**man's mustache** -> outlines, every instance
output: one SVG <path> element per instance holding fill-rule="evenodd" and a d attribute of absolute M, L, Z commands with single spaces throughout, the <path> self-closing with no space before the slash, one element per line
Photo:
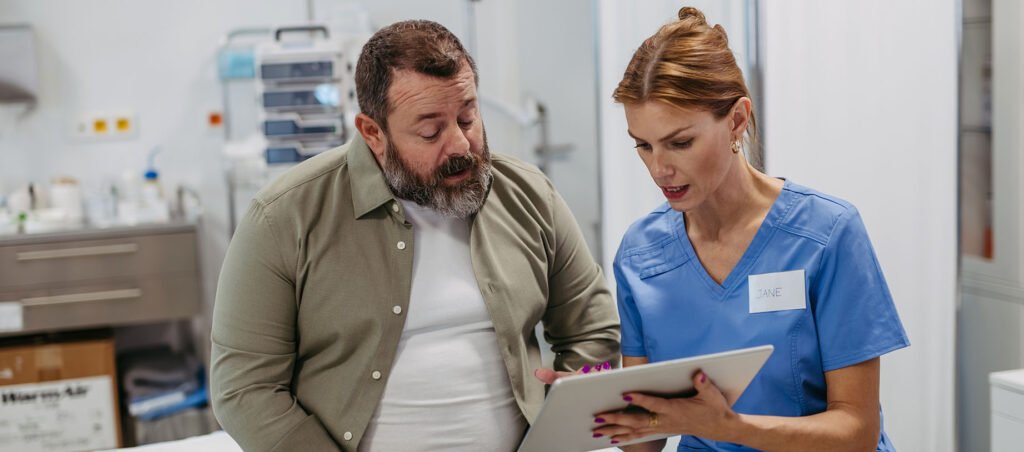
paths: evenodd
<path fill-rule="evenodd" d="M 470 153 L 452 156 L 442 164 L 437 173 L 442 179 L 459 173 L 467 169 L 477 166 L 480 158 Z"/>

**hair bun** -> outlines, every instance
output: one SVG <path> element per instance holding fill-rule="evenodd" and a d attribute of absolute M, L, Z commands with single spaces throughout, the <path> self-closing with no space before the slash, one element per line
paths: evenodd
<path fill-rule="evenodd" d="M 720 24 L 716 24 L 713 28 L 713 30 L 717 31 L 725 41 L 727 45 L 728 43 L 728 36 L 725 30 Z"/>
<path fill-rule="evenodd" d="M 678 12 L 678 16 L 679 20 L 684 20 L 692 18 L 696 20 L 700 25 L 707 25 L 706 19 L 703 13 L 698 9 L 694 7 L 686 6 L 681 8 Z"/>

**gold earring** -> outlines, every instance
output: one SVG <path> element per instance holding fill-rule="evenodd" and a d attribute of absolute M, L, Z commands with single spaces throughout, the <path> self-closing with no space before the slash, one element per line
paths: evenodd
<path fill-rule="evenodd" d="M 731 149 L 734 154 L 739 153 L 741 149 L 739 141 L 734 141 L 732 144 Z"/>

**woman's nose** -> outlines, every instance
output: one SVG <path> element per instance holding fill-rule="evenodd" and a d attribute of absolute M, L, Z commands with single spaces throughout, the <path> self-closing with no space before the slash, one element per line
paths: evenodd
<path fill-rule="evenodd" d="M 671 176 L 673 173 L 673 169 L 665 153 L 655 150 L 653 153 L 651 161 L 650 170 L 653 177 L 657 178 Z"/>

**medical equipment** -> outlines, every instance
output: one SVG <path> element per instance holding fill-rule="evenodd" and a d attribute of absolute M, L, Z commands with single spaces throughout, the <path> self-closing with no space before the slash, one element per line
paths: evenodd
<path fill-rule="evenodd" d="M 313 117 L 307 117 L 306 119 L 296 114 L 284 114 L 273 119 L 267 119 L 263 121 L 263 132 L 266 137 L 307 137 L 336 134 L 342 129 L 342 121 L 338 118 L 331 116 L 326 116 L 321 118 Z"/>
<path fill-rule="evenodd" d="M 368 33 L 344 33 L 330 35 L 326 27 L 318 24 L 278 28 L 246 28 L 233 31 L 224 38 L 217 52 L 218 72 L 222 86 L 224 110 L 224 154 L 227 169 L 225 177 L 228 186 L 229 230 L 233 232 L 240 209 L 246 205 L 244 201 L 268 181 L 294 164 L 345 143 L 354 133 L 353 119 L 358 111 L 354 85 L 354 71 L 362 46 L 369 37 Z"/>
<path fill-rule="evenodd" d="M 318 25 L 282 27 L 274 31 L 274 40 L 258 44 L 255 50 L 255 61 L 258 68 L 258 89 L 260 101 L 262 131 L 268 142 L 265 154 L 266 163 L 270 165 L 299 162 L 345 142 L 349 134 L 343 122 L 346 111 L 354 111 L 354 66 L 346 60 L 345 42 L 330 36 L 326 27 Z M 285 35 L 297 35 L 307 33 L 308 39 L 285 39 Z"/>
<path fill-rule="evenodd" d="M 268 146 L 266 150 L 266 160 L 268 164 L 289 163 L 302 161 L 332 148 L 340 146 L 345 143 L 338 141 L 317 141 L 309 144 L 298 141 L 282 142 Z"/>

